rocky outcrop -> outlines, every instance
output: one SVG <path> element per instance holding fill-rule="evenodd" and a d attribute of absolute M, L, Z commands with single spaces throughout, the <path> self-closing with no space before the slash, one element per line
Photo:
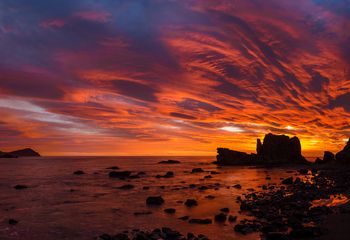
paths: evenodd
<path fill-rule="evenodd" d="M 275 135 L 270 133 L 265 135 L 263 143 L 260 147 L 259 153 L 258 154 L 258 158 L 262 158 L 265 163 L 303 163 L 307 162 L 301 153 L 301 145 L 299 139 L 296 137 L 289 138 L 288 136 L 282 135 Z M 258 142 L 259 144 L 259 139 Z"/>
<path fill-rule="evenodd" d="M 270 133 L 266 134 L 262 143 L 260 139 L 257 139 L 257 143 L 256 148 L 257 154 L 249 154 L 225 148 L 218 148 L 217 163 L 223 165 L 247 165 L 270 164 L 303 164 L 307 162 L 301 153 L 301 147 L 300 140 L 296 137 L 291 138 L 287 136 L 283 135 L 275 135 Z"/>
<path fill-rule="evenodd" d="M 253 164 L 255 161 L 256 157 L 253 156 L 255 155 L 244 153 L 246 152 L 241 152 L 233 150 L 231 150 L 227 148 L 217 148 L 217 154 L 218 152 L 217 159 L 217 163 L 221 165 L 242 165 Z"/>
<path fill-rule="evenodd" d="M 40 154 L 32 149 L 30 148 L 27 148 L 23 149 L 10 152 L 1 152 L 0 150 L 0 158 L 9 158 L 26 157 L 40 157 Z"/>
<path fill-rule="evenodd" d="M 337 161 L 342 162 L 349 162 L 350 164 L 350 137 L 345 147 L 341 151 L 337 153 L 335 157 Z"/>
<path fill-rule="evenodd" d="M 326 151 L 325 150 L 324 155 L 322 160 L 318 158 L 315 160 L 315 164 L 323 164 L 330 163 L 335 161 L 335 156 L 332 152 L 328 151 Z"/>

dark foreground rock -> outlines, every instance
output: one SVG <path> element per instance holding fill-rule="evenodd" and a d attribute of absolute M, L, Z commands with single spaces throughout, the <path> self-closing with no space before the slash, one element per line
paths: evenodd
<path fill-rule="evenodd" d="M 27 189 L 28 187 L 29 186 L 18 184 L 20 185 L 16 185 L 13 187 L 17 190 Z"/>
<path fill-rule="evenodd" d="M 342 150 L 336 154 L 336 160 L 343 163 L 350 163 L 350 137 L 346 145 L 343 149 L 344 150 Z"/>
<path fill-rule="evenodd" d="M 75 175 L 84 175 L 85 173 L 85 172 L 81 170 L 78 170 L 73 173 Z"/>
<path fill-rule="evenodd" d="M 263 235 L 263 239 L 293 239 L 316 238 L 327 231 L 323 222 L 327 215 L 333 212 L 339 212 L 339 207 L 329 207 L 325 205 L 314 205 L 313 201 L 321 199 L 329 199 L 333 196 L 339 196 L 339 194 L 350 192 L 350 173 L 349 169 L 341 169 L 323 170 L 319 171 L 307 170 L 307 178 L 303 179 L 298 177 L 295 180 L 291 177 L 285 179 L 285 185 L 276 186 L 265 191 L 255 191 L 245 195 L 245 198 L 239 199 L 241 211 L 249 212 L 256 219 L 244 219 L 237 223 L 234 230 L 243 234 L 254 232 L 261 232 Z"/>
<path fill-rule="evenodd" d="M 130 177 L 132 172 L 130 171 L 111 171 L 113 172 L 109 172 L 109 177 L 112 178 L 119 178 L 121 179 Z"/>
<path fill-rule="evenodd" d="M 185 236 L 183 235 L 179 232 L 175 230 L 165 227 L 164 227 L 160 229 L 155 229 L 152 231 L 146 231 L 134 230 L 130 232 L 125 233 L 125 232 L 114 235 L 104 234 L 100 235 L 99 238 L 101 240 L 157 240 L 161 239 L 168 240 L 208 240 L 208 238 L 204 235 L 200 234 L 197 236 L 192 233 L 189 233 Z"/>

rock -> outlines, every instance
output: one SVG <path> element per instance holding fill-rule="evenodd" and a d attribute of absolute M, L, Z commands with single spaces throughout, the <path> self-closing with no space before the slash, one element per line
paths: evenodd
<path fill-rule="evenodd" d="M 223 213 L 220 213 L 216 215 L 215 216 L 214 218 L 216 222 L 225 222 L 227 218 L 227 215 Z"/>
<path fill-rule="evenodd" d="M 211 195 L 207 195 L 206 197 L 205 195 L 205 198 L 210 199 L 215 199 L 215 196 Z"/>
<path fill-rule="evenodd" d="M 241 189 L 243 187 L 239 184 L 237 184 L 231 187 L 238 189 Z"/>
<path fill-rule="evenodd" d="M 282 184 L 287 184 L 285 185 L 293 184 L 293 177 L 289 177 L 287 178 L 283 180 L 282 179 Z"/>
<path fill-rule="evenodd" d="M 153 213 L 150 211 L 144 211 L 142 212 L 136 212 L 132 213 L 136 216 L 143 215 L 149 215 Z"/>
<path fill-rule="evenodd" d="M 263 159 L 264 163 L 308 163 L 305 159 L 301 154 L 301 147 L 300 140 L 296 137 L 289 138 L 288 136 L 282 135 L 275 135 L 270 133 L 265 135 L 263 143 L 260 147 L 258 157 Z"/>
<path fill-rule="evenodd" d="M 182 216 L 184 217 L 179 217 L 178 219 L 186 221 L 189 219 L 189 216 Z"/>
<path fill-rule="evenodd" d="M 220 165 L 244 165 L 248 164 L 253 163 L 253 159 L 251 155 L 243 152 L 232 150 L 231 150 L 227 148 L 217 148 L 217 154 L 218 152 L 217 159 L 217 163 Z"/>
<path fill-rule="evenodd" d="M 235 222 L 237 220 L 237 216 L 229 215 L 228 220 L 230 222 Z"/>
<path fill-rule="evenodd" d="M 288 240 L 290 239 L 286 233 L 280 232 L 267 232 L 269 233 L 265 234 L 265 240 Z"/>
<path fill-rule="evenodd" d="M 161 205 L 165 202 L 163 198 L 160 196 L 151 196 L 146 199 L 146 204 L 149 205 Z"/>
<path fill-rule="evenodd" d="M 332 152 L 328 151 L 325 151 L 324 154 L 323 158 L 323 162 L 326 163 L 335 161 L 335 156 Z"/>
<path fill-rule="evenodd" d="M 126 178 L 130 177 L 131 173 L 131 171 L 111 171 L 113 172 L 109 172 L 109 177 L 112 178 Z"/>
<path fill-rule="evenodd" d="M 201 168 L 195 168 L 193 169 L 192 169 L 191 173 L 200 173 L 205 171 Z"/>
<path fill-rule="evenodd" d="M 170 171 L 167 171 L 169 172 L 165 172 L 167 173 L 163 175 L 156 175 L 156 178 L 169 178 L 174 177 L 174 172 Z"/>
<path fill-rule="evenodd" d="M 9 154 L 19 157 L 40 157 L 40 154 L 32 149 L 30 148 L 26 148 L 24 149 L 18 150 L 10 152 Z"/>
<path fill-rule="evenodd" d="M 290 236 L 296 239 L 307 238 L 311 238 L 316 237 L 321 235 L 321 231 L 319 228 L 315 227 L 306 227 L 302 226 L 302 227 L 296 229 L 292 229 L 291 233 L 290 231 Z"/>
<path fill-rule="evenodd" d="M 112 167 L 108 167 L 105 169 L 112 170 L 117 170 L 121 169 L 117 166 L 110 166 Z"/>
<path fill-rule="evenodd" d="M 188 207 L 191 207 L 199 205 L 198 204 L 198 202 L 194 199 L 187 199 L 184 204 Z"/>
<path fill-rule="evenodd" d="M 144 185 L 143 190 L 149 190 L 151 188 L 147 186 L 145 186 Z"/>
<path fill-rule="evenodd" d="M 124 185 L 123 185 L 119 187 L 118 188 L 118 189 L 127 190 L 133 189 L 135 186 L 130 184 L 126 184 Z"/>
<path fill-rule="evenodd" d="M 17 185 L 13 187 L 18 190 L 26 189 L 29 187 L 25 185 Z"/>
<path fill-rule="evenodd" d="M 181 162 L 177 160 L 165 160 L 158 162 L 158 164 L 180 164 Z"/>
<path fill-rule="evenodd" d="M 228 208 L 221 208 L 220 211 L 223 212 L 227 213 L 231 210 Z"/>
<path fill-rule="evenodd" d="M 204 175 L 204 179 L 209 179 L 214 178 L 210 175 L 206 175 L 205 177 Z"/>
<path fill-rule="evenodd" d="M 8 222 L 9 225 L 15 225 L 19 222 L 17 220 L 13 219 L 9 219 Z"/>
<path fill-rule="evenodd" d="M 345 147 L 341 151 L 337 153 L 335 157 L 337 161 L 344 162 L 350 162 L 350 137 Z"/>
<path fill-rule="evenodd" d="M 212 224 L 212 220 L 210 219 L 191 219 L 190 218 L 189 223 L 194 224 Z"/>
<path fill-rule="evenodd" d="M 299 169 L 298 172 L 303 175 L 309 174 L 308 173 L 308 169 Z"/>
<path fill-rule="evenodd" d="M 73 173 L 75 175 L 81 175 L 85 174 L 85 172 L 81 170 L 78 170 Z"/>
<path fill-rule="evenodd" d="M 169 214 L 174 214 L 176 211 L 176 209 L 172 208 L 166 208 L 168 209 L 164 209 L 164 213 L 165 212 Z"/>

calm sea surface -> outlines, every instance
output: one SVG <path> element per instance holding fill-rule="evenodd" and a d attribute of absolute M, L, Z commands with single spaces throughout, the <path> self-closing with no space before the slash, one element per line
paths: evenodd
<path fill-rule="evenodd" d="M 226 167 L 220 168 L 213 164 L 214 157 L 58 157 L 44 157 L 36 158 L 0 159 L 0 239 L 94 239 L 102 233 L 115 233 L 136 228 L 146 230 L 167 226 L 178 230 L 182 233 L 192 232 L 196 234 L 205 234 L 211 239 L 259 239 L 259 234 L 252 234 L 244 236 L 233 231 L 234 223 L 199 225 L 188 223 L 177 218 L 187 215 L 193 218 L 214 218 L 221 208 L 228 207 L 231 215 L 238 216 L 238 220 L 249 217 L 239 213 L 239 205 L 236 201 L 236 197 L 248 192 L 250 188 L 258 189 L 263 185 L 279 183 L 281 177 L 291 176 L 285 169 L 275 169 L 269 170 L 261 168 L 245 167 Z M 147 174 L 139 179 L 124 180 L 110 179 L 106 167 L 117 166 L 122 170 L 143 171 Z M 150 207 L 145 204 L 146 197 L 160 195 L 165 199 L 165 203 L 159 207 Z M 191 169 L 201 167 L 206 171 L 219 171 L 209 179 L 203 179 L 209 172 L 190 174 Z M 198 200 L 199 206 L 188 208 L 178 201 L 184 201 L 190 197 Z M 160 160 L 175 159 L 181 161 L 181 164 L 167 165 L 157 164 Z M 163 174 L 167 171 L 173 171 L 176 176 L 172 178 L 154 178 L 158 174 Z M 201 191 L 196 188 L 188 188 L 189 184 L 195 184 L 199 186 L 210 186 L 207 190 Z M 135 186 L 132 190 L 122 190 L 117 188 L 126 184 L 131 184 Z M 176 208 L 176 213 L 172 215 L 164 213 L 164 208 Z M 12 188 L 18 184 L 28 185 L 28 189 L 18 190 Z M 17 219 L 19 223 L 13 226 L 7 223 L 10 218 Z M 72 173 L 77 170 L 82 170 L 87 174 L 78 176 Z M 134 212 L 148 212 L 153 214 L 135 216 Z M 211 194 L 217 198 L 211 200 L 204 197 Z M 242 184 L 242 189 L 232 188 L 236 184 Z M 220 184 L 217 190 L 213 188 L 214 184 Z M 144 191 L 144 185 L 150 188 Z M 272 180 L 265 180 L 268 175 Z"/>

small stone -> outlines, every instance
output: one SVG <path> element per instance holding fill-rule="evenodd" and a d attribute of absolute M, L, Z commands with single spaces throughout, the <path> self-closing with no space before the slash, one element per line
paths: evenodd
<path fill-rule="evenodd" d="M 233 188 L 240 189 L 243 187 L 239 184 L 237 184 L 233 186 Z"/>
<path fill-rule="evenodd" d="M 212 220 L 210 219 L 191 219 L 190 218 L 189 223 L 194 224 L 212 224 Z"/>
<path fill-rule="evenodd" d="M 215 216 L 214 218 L 216 222 L 225 222 L 227 218 L 227 215 L 223 213 L 220 213 L 216 215 Z"/>
<path fill-rule="evenodd" d="M 19 222 L 17 220 L 13 219 L 9 219 L 8 222 L 9 225 L 15 225 Z"/>
<path fill-rule="evenodd" d="M 187 199 L 184 204 L 188 207 L 191 207 L 199 205 L 198 204 L 198 202 L 194 199 Z"/>
<path fill-rule="evenodd" d="M 160 196 L 151 196 L 146 199 L 146 204 L 149 205 L 161 205 L 165 202 L 163 198 Z"/>
<path fill-rule="evenodd" d="M 174 214 L 176 211 L 176 209 L 172 208 L 171 208 L 164 209 L 164 212 L 170 214 Z"/>
<path fill-rule="evenodd" d="M 13 187 L 18 190 L 26 189 L 29 187 L 25 185 L 17 185 Z"/>
<path fill-rule="evenodd" d="M 226 207 L 227 208 L 221 208 L 220 211 L 223 212 L 227 213 L 231 210 L 230 209 Z"/>
<path fill-rule="evenodd" d="M 191 172 L 192 173 L 200 173 L 205 171 L 201 168 L 193 168 Z"/>
<path fill-rule="evenodd" d="M 283 180 L 282 179 L 282 184 L 287 184 L 285 185 L 293 184 L 293 177 L 289 177 L 287 178 Z"/>
<path fill-rule="evenodd" d="M 81 175 L 85 174 L 85 172 L 81 170 L 78 170 L 73 173 L 75 175 Z"/>

